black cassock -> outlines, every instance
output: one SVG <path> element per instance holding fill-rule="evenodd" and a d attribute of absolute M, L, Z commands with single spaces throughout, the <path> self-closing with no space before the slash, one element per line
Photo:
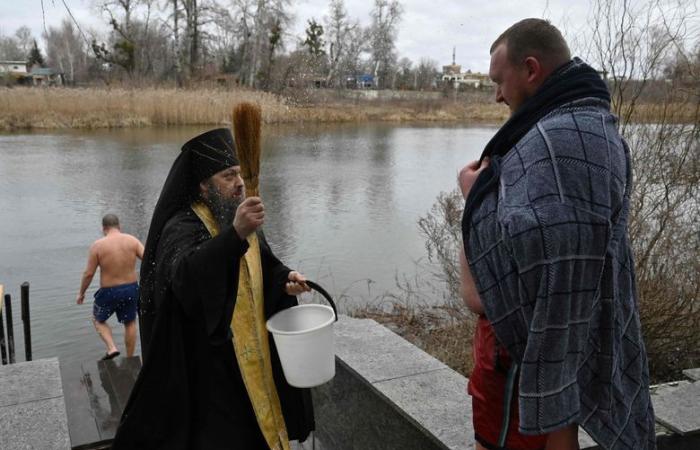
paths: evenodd
<path fill-rule="evenodd" d="M 178 213 L 167 222 L 157 243 L 154 299 L 157 312 L 148 343 L 147 356 L 123 414 L 112 448 L 117 450 L 156 449 L 247 449 L 266 449 L 267 445 L 260 431 L 239 370 L 231 338 L 230 325 L 236 298 L 240 260 L 248 248 L 247 241 L 240 239 L 231 226 L 212 238 L 199 218 L 189 208 Z M 274 342 L 270 336 L 272 369 L 280 400 L 289 438 L 305 440 L 314 425 L 310 391 L 289 386 L 283 376 Z M 275 257 L 263 237 L 259 234 L 264 287 L 264 307 L 266 319 L 280 310 L 298 304 L 295 297 L 286 295 L 284 288 L 290 270 Z"/>

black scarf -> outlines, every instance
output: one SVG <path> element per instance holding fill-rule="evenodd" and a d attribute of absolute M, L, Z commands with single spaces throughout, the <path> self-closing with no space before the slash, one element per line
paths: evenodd
<path fill-rule="evenodd" d="M 550 75 L 540 87 L 535 94 L 524 102 L 498 131 L 485 147 L 480 159 L 497 155 L 503 156 L 541 119 L 555 109 L 567 103 L 585 98 L 596 98 L 606 101 L 609 105 L 611 97 L 607 85 L 595 70 L 580 59 L 575 57 Z"/>

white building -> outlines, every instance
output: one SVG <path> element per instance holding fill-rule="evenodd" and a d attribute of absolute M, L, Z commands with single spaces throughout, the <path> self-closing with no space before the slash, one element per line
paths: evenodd
<path fill-rule="evenodd" d="M 488 75 L 477 73 L 472 73 L 469 69 L 466 73 L 461 71 L 461 65 L 456 65 L 456 53 L 454 48 L 452 64 L 443 66 L 443 73 L 441 78 L 443 82 L 452 82 L 454 88 L 457 89 L 462 85 L 469 86 L 475 88 L 479 88 L 483 86 L 491 86 L 493 84 Z"/>
<path fill-rule="evenodd" d="M 20 76 L 27 76 L 28 74 L 26 61 L 0 61 L 0 75 L 4 75 L 6 74 Z"/>
<path fill-rule="evenodd" d="M 443 73 L 442 80 L 444 81 L 453 82 L 453 87 L 458 88 L 461 84 L 475 88 L 479 88 L 483 86 L 492 86 L 493 84 L 488 75 L 467 71 L 463 73 Z"/>

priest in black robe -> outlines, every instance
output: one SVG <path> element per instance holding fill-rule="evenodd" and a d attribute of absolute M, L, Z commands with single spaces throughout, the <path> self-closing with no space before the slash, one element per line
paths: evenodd
<path fill-rule="evenodd" d="M 264 206 L 259 198 L 245 196 L 233 139 L 228 129 L 216 129 L 193 138 L 184 145 L 167 178 L 153 215 L 141 270 L 140 325 L 144 364 L 124 411 L 112 448 L 117 450 L 238 449 L 289 449 L 289 440 L 305 440 L 315 425 L 309 391 L 290 386 L 284 378 L 274 343 L 265 328 L 265 321 L 276 312 L 297 304 L 295 295 L 308 290 L 302 275 L 286 267 L 273 254 L 260 229 L 264 216 Z"/>

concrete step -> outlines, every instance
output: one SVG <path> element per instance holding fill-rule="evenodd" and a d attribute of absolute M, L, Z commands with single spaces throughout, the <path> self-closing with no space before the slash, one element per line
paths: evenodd
<path fill-rule="evenodd" d="M 0 450 L 28 449 L 69 450 L 70 446 L 67 421 L 58 358 L 52 358 L 0 366 Z"/>
<path fill-rule="evenodd" d="M 682 436 L 700 433 L 700 382 L 677 381 L 679 382 L 669 383 L 652 388 L 652 402 L 654 406 L 656 420 L 665 427 Z"/>

